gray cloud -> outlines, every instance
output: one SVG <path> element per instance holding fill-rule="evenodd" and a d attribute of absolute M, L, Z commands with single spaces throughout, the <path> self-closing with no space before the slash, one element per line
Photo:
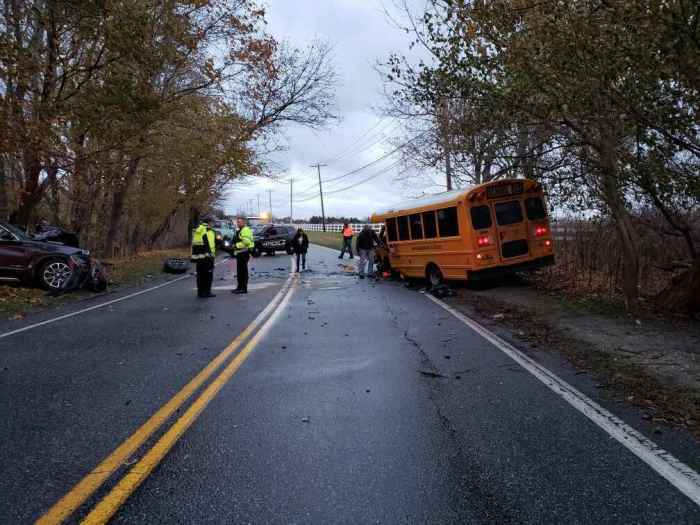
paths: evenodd
<path fill-rule="evenodd" d="M 275 156 L 273 161 L 284 170 L 283 179 L 294 178 L 295 198 L 300 201 L 294 204 L 294 218 L 320 215 L 320 199 L 306 200 L 312 193 L 299 193 L 304 189 L 313 188 L 317 181 L 316 171 L 310 164 L 327 161 L 328 166 L 322 168 L 323 180 L 331 180 L 372 161 L 391 151 L 393 147 L 385 139 L 397 132 L 395 122 L 380 119 L 373 109 L 381 104 L 382 81 L 374 68 L 375 61 L 385 59 L 393 52 L 408 52 L 409 36 L 394 27 L 386 18 L 379 0 L 338 0 L 330 1 L 308 0 L 269 0 L 267 4 L 268 31 L 279 40 L 286 40 L 299 48 L 317 37 L 333 43 L 335 62 L 340 78 L 337 90 L 338 110 L 342 121 L 331 128 L 319 131 L 297 128 L 286 128 L 287 150 Z M 376 208 L 401 200 L 408 195 L 422 193 L 420 182 L 407 185 L 394 180 L 400 175 L 400 165 L 350 191 L 333 194 L 334 190 L 342 189 L 390 166 L 399 157 L 395 155 L 352 176 L 324 184 L 326 214 L 366 217 Z M 289 214 L 289 184 L 270 180 L 250 180 L 232 184 L 224 201 L 227 212 L 232 213 L 252 200 L 257 209 L 257 195 L 267 204 L 267 190 L 273 191 L 273 214 L 280 216 Z M 350 153 L 345 151 L 356 142 Z M 374 126 L 374 130 L 362 138 Z M 341 158 L 334 158 L 345 152 Z"/>

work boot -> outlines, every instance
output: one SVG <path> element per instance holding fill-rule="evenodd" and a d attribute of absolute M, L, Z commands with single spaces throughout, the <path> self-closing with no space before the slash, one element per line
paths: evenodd
<path fill-rule="evenodd" d="M 247 290 L 237 289 L 232 292 L 234 294 L 246 294 L 248 293 Z"/>
<path fill-rule="evenodd" d="M 200 297 L 205 298 L 211 298 L 216 297 L 216 295 L 212 293 L 206 293 L 208 294 L 204 294 Z"/>

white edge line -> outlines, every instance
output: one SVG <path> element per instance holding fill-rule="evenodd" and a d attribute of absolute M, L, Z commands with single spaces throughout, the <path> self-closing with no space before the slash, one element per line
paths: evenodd
<path fill-rule="evenodd" d="M 484 338 L 529 372 L 554 392 L 624 446 L 700 507 L 700 474 L 611 413 L 547 369 L 475 321 L 430 294 L 425 294 L 428 298 L 450 313 Z"/>
<path fill-rule="evenodd" d="M 152 287 L 103 303 L 79 310 L 20 328 L 0 334 L 1 339 L 56 322 L 105 307 L 167 286 L 191 277 L 189 273 L 187 274 Z M 215 267 L 231 258 L 227 257 L 222 260 L 215 263 Z"/>

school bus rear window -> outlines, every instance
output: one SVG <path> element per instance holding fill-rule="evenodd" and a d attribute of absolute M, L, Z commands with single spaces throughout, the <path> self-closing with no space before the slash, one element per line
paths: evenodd
<path fill-rule="evenodd" d="M 546 213 L 542 199 L 539 197 L 532 197 L 525 200 L 526 213 L 529 220 L 536 220 L 545 219 Z"/>
<path fill-rule="evenodd" d="M 423 212 L 422 215 L 423 223 L 424 235 L 426 239 L 437 238 L 437 228 L 435 216 L 435 211 L 430 211 L 428 212 Z"/>
<path fill-rule="evenodd" d="M 518 223 L 523 221 L 522 209 L 519 201 L 507 201 L 509 202 L 496 203 L 495 207 L 497 223 L 502 226 Z"/>
<path fill-rule="evenodd" d="M 437 216 L 439 232 L 441 237 L 459 236 L 459 227 L 457 217 L 457 207 L 451 207 L 449 208 L 445 208 L 437 211 Z"/>
<path fill-rule="evenodd" d="M 386 224 L 388 239 L 391 242 L 397 241 L 396 224 L 396 220 L 393 218 L 389 218 L 386 220 Z"/>
<path fill-rule="evenodd" d="M 406 240 L 410 240 L 409 233 L 409 229 L 408 218 L 407 216 L 397 217 L 398 225 L 398 229 L 399 239 L 402 241 Z"/>
<path fill-rule="evenodd" d="M 491 215 L 489 206 L 479 206 L 471 208 L 471 217 L 473 229 L 478 230 L 490 228 L 492 225 Z"/>

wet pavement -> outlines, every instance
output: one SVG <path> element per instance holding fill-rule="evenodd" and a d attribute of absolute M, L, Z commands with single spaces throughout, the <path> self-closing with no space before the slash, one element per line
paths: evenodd
<path fill-rule="evenodd" d="M 652 470 L 490 344 L 416 290 L 408 290 L 399 283 L 358 279 L 348 261 L 339 261 L 334 251 L 312 246 L 307 270 L 295 279 L 291 297 L 247 359 L 145 481 L 114 515 L 117 523 L 700 523 L 700 509 Z M 216 299 L 196 300 L 192 279 L 54 325 L 0 340 L 0 403 L 3 476 L 0 480 L 0 523 L 28 522 L 39 517 L 223 349 L 278 293 L 288 275 L 289 256 L 255 258 L 249 296 L 231 296 L 230 261 L 217 268 Z M 85 515 L 154 441 L 157 434 L 71 517 L 72 522 Z"/>

